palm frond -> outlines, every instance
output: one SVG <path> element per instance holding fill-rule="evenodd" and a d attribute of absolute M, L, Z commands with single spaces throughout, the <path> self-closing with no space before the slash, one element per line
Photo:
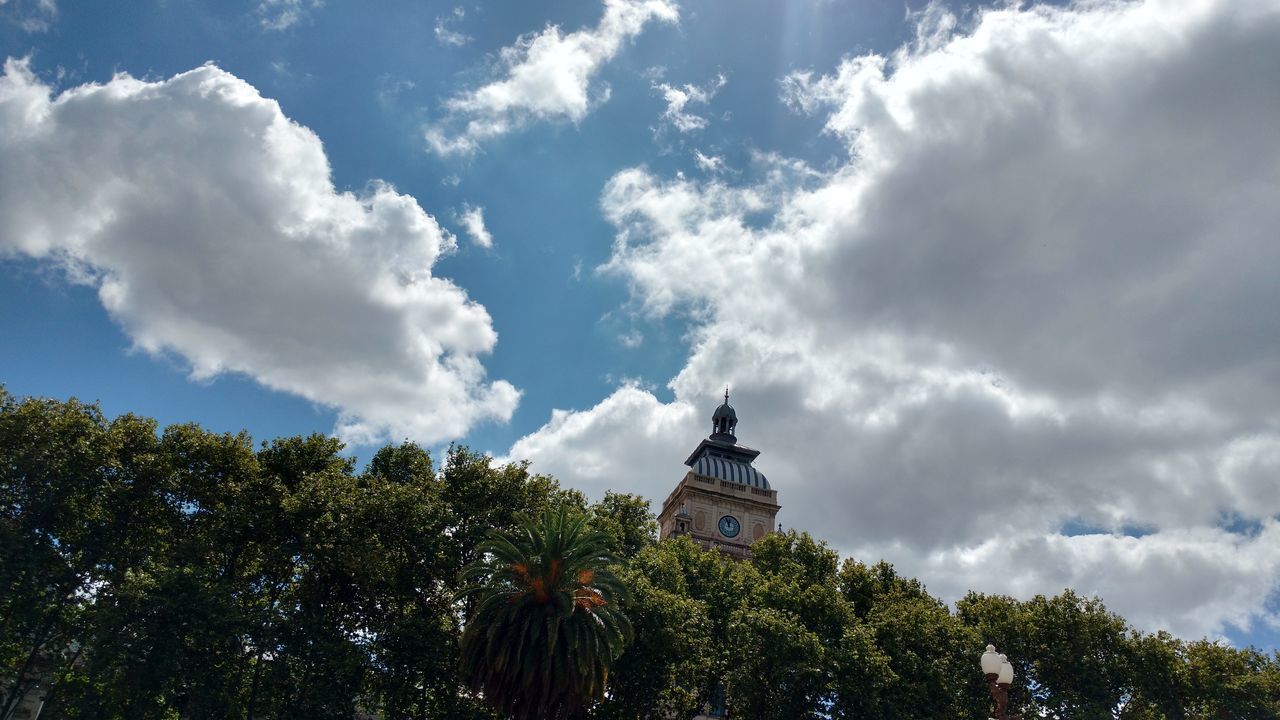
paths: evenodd
<path fill-rule="evenodd" d="M 632 638 L 632 626 L 617 604 L 628 596 L 626 587 L 609 568 L 619 562 L 607 549 L 607 536 L 590 530 L 586 518 L 562 507 L 545 511 L 539 519 L 517 516 L 517 530 L 509 535 L 492 531 L 480 548 L 482 556 L 459 575 L 464 586 L 455 599 L 471 599 L 475 603 L 463 631 L 461 661 L 466 681 L 499 711 L 517 720 L 544 718 L 555 720 L 577 717 L 604 694 L 609 668 Z"/>

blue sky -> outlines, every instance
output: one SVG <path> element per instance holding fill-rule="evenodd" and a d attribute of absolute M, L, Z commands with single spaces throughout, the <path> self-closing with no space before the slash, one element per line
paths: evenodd
<path fill-rule="evenodd" d="M 338 189 L 361 190 L 373 177 L 392 183 L 457 234 L 463 233 L 453 214 L 466 204 L 483 207 L 485 223 L 498 242 L 490 251 L 464 244 L 437 267 L 491 313 L 501 340 L 485 363 L 491 376 L 509 379 L 525 394 L 510 423 L 482 423 L 460 440 L 497 452 L 545 421 L 550 408 L 592 405 L 623 378 L 641 379 L 660 389 L 684 361 L 683 326 L 628 314 L 625 283 L 593 273 L 609 256 L 613 230 L 598 211 L 598 192 L 617 169 L 643 163 L 668 173 L 697 173 L 694 148 L 742 161 L 753 149 L 823 162 L 840 149 L 815 118 L 798 116 L 776 101 L 779 78 L 795 69 L 831 66 L 850 51 L 892 49 L 912 32 L 903 3 L 823 3 L 711 2 L 684 12 L 680 24 L 651 27 L 601 70 L 592 86 L 609 88 L 611 97 L 584 122 L 535 124 L 461 158 L 441 158 L 426 152 L 421 132 L 447 97 L 483 78 L 497 50 L 552 23 L 570 31 L 599 22 L 601 6 L 583 2 L 493 4 L 385 3 L 374 10 L 357 3 L 297 4 L 297 18 L 284 29 L 267 28 L 286 8 L 244 3 L 157 2 L 119 7 L 61 4 L 45 32 L 26 32 L 15 19 L 43 16 L 33 4 L 13 8 L 0 30 L 6 57 L 30 57 L 32 68 L 56 88 L 109 80 L 117 73 L 158 80 L 211 62 L 251 84 L 321 138 Z M 130 339 L 110 322 L 88 288 L 68 286 L 40 266 L 11 261 L 0 268 L 4 297 L 24 297 L 22 305 L 6 303 L 6 333 L 20 333 L 5 351 L 6 383 L 12 392 L 98 398 L 110 412 L 146 412 L 168 422 L 193 420 L 224 431 L 245 427 L 261 437 L 332 429 L 336 412 L 228 374 L 205 383 L 187 383 L 183 358 L 129 353 Z M 727 78 L 710 111 L 718 118 L 694 139 L 669 132 L 654 138 L 665 101 L 653 87 L 658 72 L 672 84 L 706 85 L 721 73 Z M 442 22 L 447 31 L 467 37 L 460 46 L 441 42 L 434 29 Z M 92 356 L 93 362 L 53 367 L 50 357 Z M 628 348 L 617 337 L 638 331 L 646 337 L 641 348 Z"/>
<path fill-rule="evenodd" d="M 1280 574 L 1280 427 L 1273 413 L 1280 380 L 1275 192 L 1280 186 L 1280 149 L 1274 128 L 1280 10 L 1261 0 L 963 4 L 825 0 L 610 0 L 606 2 L 144 2 L 121 4 L 0 1 L 0 248 L 0 379 L 12 393 L 99 400 L 109 415 L 127 411 L 261 437 L 336 432 L 362 458 L 387 440 L 413 439 L 435 449 L 455 440 L 550 473 L 596 497 L 609 487 L 665 498 L 725 385 L 733 386 L 742 437 L 780 492 L 784 521 L 865 560 L 889 559 L 951 601 L 970 588 L 1023 596 L 1070 587 L 1099 595 L 1141 627 L 1276 647 Z"/>

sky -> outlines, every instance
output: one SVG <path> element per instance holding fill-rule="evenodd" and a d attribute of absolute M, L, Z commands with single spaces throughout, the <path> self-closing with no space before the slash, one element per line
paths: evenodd
<path fill-rule="evenodd" d="M 574 2 L 266 0 L 240 2 L 0 0 L 0 380 L 11 393 L 98 401 L 109 416 L 127 412 L 265 438 L 317 432 L 339 436 L 360 460 L 387 442 L 413 441 L 437 451 L 455 442 L 533 467 L 597 499 L 607 490 L 641 493 L 658 505 L 679 480 L 727 385 L 739 417 L 738 434 L 779 493 L 780 521 L 863 561 L 888 560 L 949 602 L 971 589 L 1025 598 L 1069 588 L 1098 597 L 1140 629 L 1280 648 L 1280 131 L 1280 5 L 1273 0 L 1146 0 L 984 4 L 878 0 L 578 0 Z"/>

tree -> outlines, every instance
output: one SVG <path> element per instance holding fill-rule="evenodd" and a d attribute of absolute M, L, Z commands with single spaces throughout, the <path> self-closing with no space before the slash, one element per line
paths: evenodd
<path fill-rule="evenodd" d="M 1128 681 L 1128 696 L 1117 717 L 1127 720 L 1184 720 L 1188 717 L 1183 706 L 1186 690 L 1183 671 L 1185 647 L 1183 642 L 1164 631 L 1148 634 L 1131 631 L 1125 643 L 1124 671 Z"/>
<path fill-rule="evenodd" d="M 459 600 L 474 595 L 476 606 L 468 619 L 461 640 L 461 666 L 465 681 L 502 713 L 516 720 L 573 718 L 580 716 L 604 693 L 609 669 L 632 637 L 632 626 L 617 604 L 628 594 L 620 581 L 607 567 L 618 561 L 607 549 L 607 538 L 603 533 L 588 531 L 586 515 L 571 515 L 565 505 L 545 511 L 539 523 L 526 516 L 518 518 L 519 530 L 509 536 L 495 531 L 478 549 L 484 555 L 464 569 L 462 581 L 470 584 L 459 595 Z"/>
<path fill-rule="evenodd" d="M 490 456 L 474 452 L 463 446 L 450 446 L 441 476 L 440 495 L 450 514 L 448 535 L 454 546 L 451 556 L 457 564 L 453 577 L 464 567 L 479 557 L 481 545 L 492 531 L 514 532 L 519 529 L 518 516 L 540 517 L 547 507 L 565 505 L 579 511 L 585 510 L 585 499 L 578 491 L 562 490 L 554 479 L 546 476 L 529 474 L 527 461 L 495 467 Z"/>
<path fill-rule="evenodd" d="M 592 717 L 615 720 L 690 718 L 696 715 L 708 698 L 717 638 L 714 634 L 707 603 L 691 595 L 686 579 L 683 561 L 703 554 L 714 560 L 716 555 L 700 549 L 686 538 L 653 544 L 642 550 L 621 572 L 629 593 L 622 606 L 634 627 L 634 640 L 610 671 L 608 700 L 596 707 Z"/>
<path fill-rule="evenodd" d="M 102 479 L 101 468 L 108 462 L 104 450 L 107 423 L 95 406 L 35 399 L 19 402 L 0 387 L 0 628 L 0 717 L 7 717 L 19 700 L 48 674 L 65 669 L 68 649 L 84 624 L 77 596 L 89 586 L 96 557 L 101 551 L 90 538 L 104 510 L 94 488 Z"/>
<path fill-rule="evenodd" d="M 1026 690 L 1030 712 L 1037 716 L 1052 718 L 1110 719 L 1132 696 L 1131 677 L 1136 669 L 1130 665 L 1129 643 L 1123 619 L 1108 611 L 1099 599 L 1081 597 L 1069 590 L 1051 598 L 1038 595 L 1025 603 L 1002 597 L 987 597 L 971 593 L 959 603 L 958 612 L 963 620 L 975 626 L 985 642 L 995 643 L 1013 661 L 1017 673 L 1023 680 L 1018 686 Z"/>
<path fill-rule="evenodd" d="M 442 495 L 442 480 L 435 474 L 430 454 L 412 443 L 378 449 L 360 480 L 365 489 L 358 522 L 378 541 L 378 550 L 361 565 L 361 579 L 369 624 L 364 630 L 373 668 L 365 688 L 370 703 L 386 718 L 463 718 L 490 717 L 483 707 L 459 691 L 458 644 L 460 625 L 453 607 L 454 584 L 458 570 L 449 533 L 453 517 Z"/>
<path fill-rule="evenodd" d="M 1207 639 L 1186 644 L 1183 676 L 1187 694 L 1186 701 L 1187 717 L 1197 720 L 1216 720 L 1220 718 L 1247 720 L 1273 719 L 1280 716 L 1280 657 L 1267 657 L 1253 648 L 1237 649 Z"/>
<path fill-rule="evenodd" d="M 159 430 L 154 420 L 125 414 L 108 420 L 95 405 L 38 398 L 16 399 L 0 388 L 0 718 L 33 689 L 47 699 L 41 716 L 50 720 L 148 718 L 271 720 L 372 716 L 388 720 L 494 720 L 486 699 L 515 717 L 565 717 L 585 709 L 595 720 L 671 719 L 727 704 L 740 718 L 982 718 L 991 705 L 976 660 L 988 641 L 1007 653 L 1018 670 L 1010 705 L 1029 717 L 1134 720 L 1270 720 L 1280 717 L 1280 658 L 1252 649 L 1137 632 L 1097 600 L 1072 593 L 1026 600 L 970 593 L 951 611 L 917 580 L 899 575 L 890 564 L 843 561 L 822 542 L 802 533 L 771 534 L 756 543 L 748 563 L 700 547 L 686 537 L 658 541 L 647 502 L 639 496 L 609 492 L 596 504 L 519 463 L 501 465 L 464 447 L 451 447 L 442 469 L 412 442 L 380 448 L 362 473 L 338 440 L 318 435 L 274 439 L 256 448 L 248 433 L 212 433 L 190 423 Z M 459 596 L 462 577 L 475 588 Z"/>
<path fill-rule="evenodd" d="M 841 720 L 858 720 L 865 718 L 892 717 L 889 705 L 891 689 L 897 677 L 891 668 L 889 658 L 876 643 L 874 630 L 855 618 L 845 629 L 840 641 L 830 651 L 829 665 L 832 676 L 832 692 L 829 713 L 831 718 Z"/>
<path fill-rule="evenodd" d="M 628 560 L 635 557 L 641 550 L 656 543 L 659 528 L 656 518 L 650 510 L 649 500 L 639 495 L 606 491 L 602 500 L 592 505 L 589 509 L 591 527 L 595 530 L 602 532 L 608 537 L 610 550 L 619 557 Z"/>
<path fill-rule="evenodd" d="M 749 576 L 753 588 L 751 599 L 734 613 L 729 632 L 729 644 L 741 654 L 738 662 L 731 664 L 725 678 L 731 714 L 748 717 L 807 718 L 823 716 L 834 701 L 833 692 L 835 651 L 854 616 L 851 606 L 840 596 L 835 585 L 838 555 L 823 543 L 815 540 L 808 534 L 793 532 L 770 534 L 753 545 Z"/>
<path fill-rule="evenodd" d="M 817 635 L 809 630 L 792 614 L 774 609 L 743 607 L 734 614 L 728 640 L 729 646 L 743 651 L 741 661 L 732 665 L 726 674 L 726 688 L 730 717 L 756 718 L 763 720 L 804 720 L 821 717 L 826 692 L 825 651 Z"/>
<path fill-rule="evenodd" d="M 975 717 L 988 709 L 981 675 L 975 670 L 976 654 L 983 647 L 977 634 L 950 613 L 945 603 L 929 595 L 920 581 L 899 576 L 890 564 L 882 562 L 870 567 L 847 559 L 840 570 L 838 580 L 842 594 L 849 600 L 874 636 L 876 645 L 887 658 L 893 680 L 886 688 L 882 683 L 884 718 L 934 718 Z"/>

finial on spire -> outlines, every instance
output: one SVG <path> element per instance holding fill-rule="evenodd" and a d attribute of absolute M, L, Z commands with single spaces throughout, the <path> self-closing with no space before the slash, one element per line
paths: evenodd
<path fill-rule="evenodd" d="M 724 396 L 725 403 L 727 404 L 729 400 L 729 386 L 726 385 Z"/>

